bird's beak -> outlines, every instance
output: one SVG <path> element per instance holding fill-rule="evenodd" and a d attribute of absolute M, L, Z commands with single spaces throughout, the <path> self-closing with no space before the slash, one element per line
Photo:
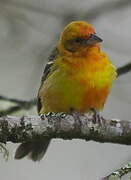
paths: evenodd
<path fill-rule="evenodd" d="M 103 40 L 96 35 L 94 34 L 92 34 L 86 41 L 86 45 L 94 45 L 94 44 L 102 42 Z"/>

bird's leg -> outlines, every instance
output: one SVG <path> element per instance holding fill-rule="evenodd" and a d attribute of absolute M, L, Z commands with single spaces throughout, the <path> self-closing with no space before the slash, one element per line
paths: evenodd
<path fill-rule="evenodd" d="M 41 119 L 41 120 L 45 120 L 45 114 L 41 114 L 39 115 Z"/>
<path fill-rule="evenodd" d="M 102 124 L 102 120 L 99 113 L 93 108 L 91 110 L 93 113 L 93 123 L 98 124 Z"/>
<path fill-rule="evenodd" d="M 81 121 L 80 117 L 82 114 L 74 109 L 72 107 L 70 110 L 70 114 L 74 117 L 75 123 L 75 128 L 79 130 L 82 124 L 81 125 Z"/>
<path fill-rule="evenodd" d="M 41 120 L 45 120 L 46 117 L 53 116 L 53 114 L 54 113 L 50 112 L 45 114 L 40 114 L 40 116 Z"/>

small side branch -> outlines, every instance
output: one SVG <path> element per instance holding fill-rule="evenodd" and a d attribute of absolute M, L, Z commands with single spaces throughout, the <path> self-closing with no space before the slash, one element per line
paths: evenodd
<path fill-rule="evenodd" d="M 46 115 L 44 115 L 43 120 L 38 116 L 15 117 L 9 116 L 4 117 L 0 117 L 0 142 L 5 143 L 9 141 L 17 143 L 18 142 L 25 142 L 33 139 L 40 136 L 44 138 L 53 138 L 72 139 L 76 138 L 81 139 L 83 139 L 87 141 L 91 140 L 99 142 L 106 142 L 123 144 L 127 145 L 131 145 L 131 122 L 126 121 L 122 120 L 112 119 L 111 120 L 105 119 L 99 115 L 97 117 L 97 121 L 94 115 L 85 115 L 81 114 L 76 116 L 71 115 L 62 113 L 50 113 Z"/>
<path fill-rule="evenodd" d="M 128 164 L 124 166 L 119 169 L 118 169 L 109 175 L 99 180 L 120 180 L 121 178 L 122 177 L 130 172 L 131 172 L 131 163 L 128 163 Z"/>
<path fill-rule="evenodd" d="M 131 62 L 127 64 L 118 68 L 117 70 L 118 76 L 122 75 L 131 71 Z"/>
<path fill-rule="evenodd" d="M 17 99 L 13 98 L 5 97 L 7 96 L 0 95 L 0 100 L 2 100 L 10 102 L 15 103 L 25 108 L 26 106 L 28 110 L 28 108 L 31 104 L 32 105 L 36 104 L 36 99 L 31 100 L 27 101 Z"/>
<path fill-rule="evenodd" d="M 36 105 L 37 101 L 38 100 L 34 99 L 27 101 L 17 99 L 13 98 L 5 97 L 7 96 L 0 95 L 0 101 L 9 102 L 13 103 L 13 107 L 12 105 L 3 110 L 0 110 L 0 116 L 4 116 L 15 113 L 23 109 L 25 110 L 29 110 L 34 106 Z"/>

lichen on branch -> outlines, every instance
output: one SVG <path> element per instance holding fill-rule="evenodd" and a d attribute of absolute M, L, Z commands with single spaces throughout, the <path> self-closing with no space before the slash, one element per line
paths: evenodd
<path fill-rule="evenodd" d="M 93 113 L 89 114 L 80 114 L 76 116 L 70 114 L 58 113 L 49 113 L 45 115 L 44 114 L 41 121 L 41 117 L 37 116 L 32 116 L 16 117 L 12 116 L 0 117 L 0 142 L 5 143 L 9 141 L 16 143 L 25 142 L 31 140 L 36 137 L 38 136 L 50 138 L 75 139 L 73 138 L 82 139 L 83 139 L 87 141 L 91 140 L 99 142 L 106 142 L 123 144 L 127 145 L 131 145 L 131 122 L 129 121 L 114 119 L 106 119 L 102 117 L 103 116 L 97 114 L 97 117 L 94 116 Z"/>

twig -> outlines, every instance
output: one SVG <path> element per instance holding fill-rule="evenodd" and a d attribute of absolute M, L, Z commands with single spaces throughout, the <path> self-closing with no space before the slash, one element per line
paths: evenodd
<path fill-rule="evenodd" d="M 118 169 L 109 175 L 99 180 L 120 180 L 121 178 L 122 177 L 130 172 L 131 172 L 131 163 L 127 163 L 129 164 L 125 165 L 119 169 Z"/>
<path fill-rule="evenodd" d="M 21 106 L 25 108 L 26 106 L 27 108 L 26 109 L 31 105 L 29 104 L 33 105 L 37 103 L 35 102 L 38 100 L 35 99 L 27 101 L 17 99 L 13 98 L 5 97 L 7 96 L 0 95 L 0 100 L 10 101 L 11 102 L 16 103 Z"/>
<path fill-rule="evenodd" d="M 127 64 L 118 68 L 117 70 L 118 76 L 120 76 L 127 73 L 131 71 L 131 62 Z"/>
<path fill-rule="evenodd" d="M 37 100 L 36 98 L 28 101 L 21 100 L 13 98 L 9 98 L 5 96 L 0 95 L 0 100 L 9 102 L 14 103 L 14 106 L 11 106 L 4 110 L 0 110 L 0 116 L 4 116 L 15 113 L 21 110 L 21 109 L 28 110 L 32 108 L 32 107 L 36 105 L 37 101 Z"/>

